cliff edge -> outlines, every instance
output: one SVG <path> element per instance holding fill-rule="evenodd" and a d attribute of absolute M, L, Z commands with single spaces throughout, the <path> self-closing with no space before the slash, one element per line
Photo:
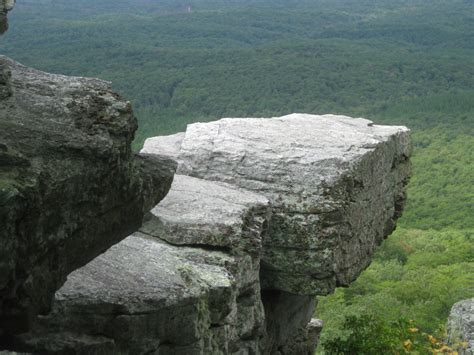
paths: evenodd
<path fill-rule="evenodd" d="M 133 154 L 130 147 L 137 125 L 130 105 L 110 89 L 110 83 L 95 79 L 56 75 L 37 71 L 0 55 L 0 277 L 0 349 L 45 354 L 236 354 L 313 355 L 323 323 L 313 317 L 316 295 L 326 295 L 339 286 L 347 286 L 367 267 L 377 246 L 392 232 L 403 209 L 410 170 L 410 131 L 404 127 L 378 126 L 365 119 L 330 115 L 321 116 L 301 114 L 272 118 L 236 118 L 189 125 L 185 133 L 148 139 L 140 155 Z M 0 0 L 0 35 L 7 29 L 6 15 L 15 0 Z M 454 309 L 450 328 L 465 329 L 463 324 Z"/>
<path fill-rule="evenodd" d="M 368 265 L 375 249 L 395 227 L 396 220 L 402 212 L 410 169 L 411 148 L 409 130 L 404 127 L 378 126 L 365 119 L 328 115 L 294 114 L 275 118 L 236 118 L 189 125 L 185 133 L 148 139 L 141 153 L 163 155 L 178 161 L 178 171 L 169 193 L 147 216 L 140 230 L 70 275 L 66 283 L 56 294 L 51 313 L 41 317 L 33 331 L 16 337 L 16 342 L 25 351 L 59 354 L 74 352 L 140 354 L 313 354 L 323 324 L 312 317 L 315 306 L 315 296 L 329 294 L 336 286 L 349 284 Z"/>

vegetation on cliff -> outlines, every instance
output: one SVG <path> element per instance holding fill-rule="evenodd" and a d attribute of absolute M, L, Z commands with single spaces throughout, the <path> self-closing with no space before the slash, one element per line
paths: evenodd
<path fill-rule="evenodd" d="M 26 64 L 45 70 L 73 75 L 97 76 L 114 82 L 115 88 L 131 99 L 140 122 L 140 130 L 135 143 L 137 149 L 146 137 L 182 131 L 189 122 L 214 120 L 226 116 L 274 116 L 292 112 L 323 113 L 329 112 L 369 118 L 378 123 L 407 125 L 414 130 L 414 175 L 410 184 L 408 205 L 396 232 L 382 247 L 372 264 L 352 286 L 320 301 L 316 314 L 326 321 L 320 351 L 350 353 L 350 348 L 333 348 L 334 343 L 363 348 L 365 354 L 379 354 L 380 345 L 394 352 L 425 352 L 441 348 L 427 336 L 440 337 L 452 303 L 473 295 L 468 278 L 474 271 L 474 184 L 473 180 L 474 146 L 474 49 L 472 41 L 472 1 L 385 0 L 251 1 L 195 0 L 154 2 L 125 0 L 96 2 L 89 0 L 71 1 L 57 0 L 54 7 L 44 0 L 23 0 L 12 14 L 10 31 L 1 40 L 0 51 Z M 362 342 L 349 343 L 355 338 Z"/>

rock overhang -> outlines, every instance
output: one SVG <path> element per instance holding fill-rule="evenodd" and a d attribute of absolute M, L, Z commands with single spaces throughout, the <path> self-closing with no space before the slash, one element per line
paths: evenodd
<path fill-rule="evenodd" d="M 146 140 L 142 152 L 165 154 L 177 160 L 179 173 L 207 180 L 224 182 L 261 194 L 270 200 L 273 212 L 262 258 L 264 288 L 274 288 L 293 293 L 308 294 L 328 294 L 338 285 L 348 285 L 369 263 L 376 246 L 393 230 L 403 207 L 406 186 L 410 173 L 409 157 L 411 153 L 409 130 L 401 126 L 379 126 L 366 119 L 329 115 L 293 114 L 275 118 L 227 118 L 212 122 L 189 124 L 186 132 L 166 137 L 156 137 Z"/>
<path fill-rule="evenodd" d="M 52 313 L 39 317 L 37 328 L 21 340 L 32 351 L 44 350 L 61 352 L 146 353 L 159 349 L 160 353 L 266 353 L 278 349 L 283 354 L 308 353 L 314 349 L 321 326 L 318 320 L 309 321 L 314 308 L 314 295 L 331 293 L 337 285 L 347 285 L 368 265 L 375 248 L 393 229 L 403 207 L 406 183 L 410 174 L 409 158 L 411 151 L 408 129 L 401 127 L 378 126 L 367 120 L 331 115 L 320 116 L 296 114 L 270 119 L 225 119 L 215 122 L 189 125 L 186 132 L 147 140 L 141 155 L 131 159 L 130 141 L 137 126 L 129 104 L 110 91 L 110 84 L 96 79 L 74 78 L 43 73 L 24 67 L 0 56 L 0 101 L 9 102 L 11 117 L 20 116 L 28 126 L 41 117 L 44 127 L 33 131 L 16 142 L 0 145 L 0 218 L 13 215 L 5 209 L 20 194 L 25 197 L 37 190 L 47 192 L 45 176 L 53 180 L 76 168 L 66 160 L 97 158 L 104 164 L 119 165 L 118 170 L 100 175 L 105 182 L 123 168 L 132 174 L 124 180 L 135 193 L 126 198 L 132 207 L 117 217 L 108 213 L 122 204 L 117 197 L 91 204 L 100 211 L 103 220 L 134 219 L 126 231 L 114 229 L 105 223 L 97 228 L 109 237 L 98 243 L 81 239 L 67 247 L 52 243 L 63 253 L 91 248 L 94 252 L 82 255 L 69 266 L 60 265 L 53 286 L 44 284 L 49 293 L 63 281 L 66 274 L 118 241 L 137 227 L 142 214 L 148 210 L 167 193 L 174 169 L 172 160 L 178 161 L 181 175 L 177 176 L 169 196 L 149 214 L 142 228 L 70 275 L 65 285 L 57 292 Z M 0 34 L 7 29 L 6 14 L 14 6 L 15 0 L 0 0 Z M 53 161 L 39 157 L 56 151 L 50 139 L 60 142 L 63 155 Z M 37 273 L 28 274 L 27 294 L 34 295 Z M 0 286 L 10 282 L 8 275 L 12 265 L 0 263 L 0 269 L 8 271 L 0 276 Z M 64 179 L 69 186 L 87 186 L 87 178 L 79 173 L 81 180 Z M 63 132 L 72 130 L 81 137 L 81 142 L 71 142 Z M 5 120 L 4 127 L 25 134 L 14 122 Z M 42 292 L 36 292 L 43 308 L 49 302 Z M 45 146 L 38 148 L 29 143 L 45 138 Z M 99 195 L 107 185 L 98 182 L 94 188 Z M 72 201 L 79 196 L 67 189 L 63 192 Z M 57 268 L 60 257 L 56 256 L 49 266 Z M 15 167 L 6 176 L 1 166 Z M 65 186 L 56 181 L 55 189 Z M 80 170 L 90 167 L 85 162 Z M 61 209 L 68 211 L 67 202 Z"/>
<path fill-rule="evenodd" d="M 379 127 L 366 120 L 328 115 L 320 116 L 297 114 L 275 119 L 226 119 L 215 122 L 189 125 L 185 133 L 148 139 L 142 153 L 151 158 L 155 153 L 178 161 L 178 170 L 169 193 L 147 216 L 140 230 L 72 274 L 57 293 L 52 312 L 42 319 L 36 333 L 19 340 L 30 350 L 47 350 L 58 346 L 65 351 L 64 338 L 72 349 L 88 349 L 142 353 L 157 351 L 165 354 L 236 353 L 240 352 L 269 353 L 277 349 L 284 354 L 313 351 L 321 328 L 320 321 L 311 320 L 316 296 L 332 292 L 337 285 L 347 285 L 367 266 L 376 247 L 393 229 L 402 209 L 410 170 L 409 157 L 411 150 L 408 130 L 402 127 Z M 59 336 L 54 332 L 67 332 Z"/>

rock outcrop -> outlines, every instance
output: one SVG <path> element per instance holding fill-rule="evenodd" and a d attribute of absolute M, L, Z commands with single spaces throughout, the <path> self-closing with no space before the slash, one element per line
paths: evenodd
<path fill-rule="evenodd" d="M 130 354 L 158 353 L 163 354 L 257 354 L 262 352 L 264 335 L 264 311 L 260 293 L 259 264 L 262 242 L 269 217 L 270 207 L 267 199 L 256 194 L 223 184 L 177 175 L 170 192 L 158 207 L 154 209 L 140 231 L 132 235 L 69 276 L 67 282 L 57 293 L 52 314 L 40 319 L 41 324 L 34 333 L 24 334 L 18 341 L 24 350 L 48 353 L 71 353 L 80 349 L 95 352 Z"/>
<path fill-rule="evenodd" d="M 209 180 L 221 181 L 262 194 L 271 201 L 273 210 L 268 237 L 264 240 L 263 271 L 263 288 L 304 295 L 329 294 L 337 285 L 348 285 L 369 263 L 376 246 L 394 229 L 396 219 L 400 216 L 405 198 L 405 188 L 410 172 L 409 156 L 411 149 L 408 130 L 404 127 L 378 126 L 367 120 L 332 115 L 318 116 L 295 114 L 279 118 L 267 119 L 224 119 L 214 122 L 189 125 L 185 134 L 147 139 L 142 152 L 153 154 L 166 154 L 179 162 L 178 173 Z"/>
<path fill-rule="evenodd" d="M 7 13 L 12 10 L 15 4 L 15 0 L 0 0 L 0 35 L 7 31 L 8 27 L 8 24 Z"/>
<path fill-rule="evenodd" d="M 298 114 L 272 119 L 229 119 L 189 125 L 186 132 L 147 140 L 141 155 L 135 156 L 130 147 L 137 125 L 129 104 L 111 91 L 109 83 L 94 79 L 68 77 L 38 72 L 0 56 L 0 253 L 0 349 L 52 354 L 246 354 L 313 355 L 323 323 L 312 318 L 316 295 L 324 295 L 353 281 L 368 264 L 375 249 L 393 229 L 402 211 L 410 168 L 410 140 L 407 128 L 378 126 L 367 120 L 336 116 L 317 116 Z M 449 324 L 451 343 L 467 342 L 466 354 L 472 354 L 472 300 L 454 305 Z M 0 0 L 0 35 L 8 29 L 7 14 L 16 1 Z M 167 197 L 176 167 L 178 161 L 178 174 Z"/>
<path fill-rule="evenodd" d="M 465 300 L 461 301 L 453 305 L 449 316 L 447 328 L 448 340 L 449 345 L 461 355 L 474 355 L 474 298 Z"/>
<path fill-rule="evenodd" d="M 336 116 L 315 116 L 298 114 L 272 119 L 230 119 L 189 125 L 186 133 L 148 139 L 142 153 L 164 155 L 177 160 L 179 172 L 167 197 L 150 212 L 140 230 L 70 275 L 66 283 L 56 294 L 52 312 L 41 317 L 35 330 L 16 338 L 18 348 L 52 354 L 80 352 L 140 354 L 147 353 L 174 354 L 313 354 L 323 324 L 312 317 L 315 305 L 315 296 L 332 292 L 337 285 L 347 285 L 368 265 L 375 248 L 393 229 L 403 207 L 405 186 L 409 176 L 410 138 L 407 128 L 378 126 L 367 120 Z"/>
<path fill-rule="evenodd" d="M 0 79 L 0 331 L 1 344 L 5 346 L 11 340 L 13 335 L 29 329 L 37 314 L 48 312 L 55 293 L 66 280 L 66 276 L 138 229 L 145 214 L 165 196 L 171 186 L 176 164 L 168 158 L 143 154 L 136 156 L 130 150 L 137 124 L 129 104 L 111 91 L 109 83 L 99 80 L 48 74 L 25 67 L 0 55 L 1 72 Z"/>

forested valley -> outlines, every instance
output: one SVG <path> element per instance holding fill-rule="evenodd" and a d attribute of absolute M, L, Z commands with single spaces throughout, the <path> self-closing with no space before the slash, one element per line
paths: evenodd
<path fill-rule="evenodd" d="M 436 353 L 441 348 L 448 313 L 454 302 L 474 296 L 474 2 L 470 0 L 441 1 L 437 0 L 169 0 L 101 0 L 19 0 L 10 17 L 10 30 L 0 41 L 0 52 L 26 65 L 54 73 L 97 77 L 112 81 L 115 89 L 132 102 L 140 126 L 134 145 L 138 151 L 146 137 L 182 132 L 188 123 L 230 117 L 271 117 L 296 112 L 320 114 L 331 113 L 367 118 L 381 124 L 406 125 L 411 128 L 414 145 L 413 173 L 408 192 L 408 204 L 395 232 L 381 247 L 372 264 L 353 285 L 321 299 L 315 314 L 325 322 L 318 354 Z"/>

